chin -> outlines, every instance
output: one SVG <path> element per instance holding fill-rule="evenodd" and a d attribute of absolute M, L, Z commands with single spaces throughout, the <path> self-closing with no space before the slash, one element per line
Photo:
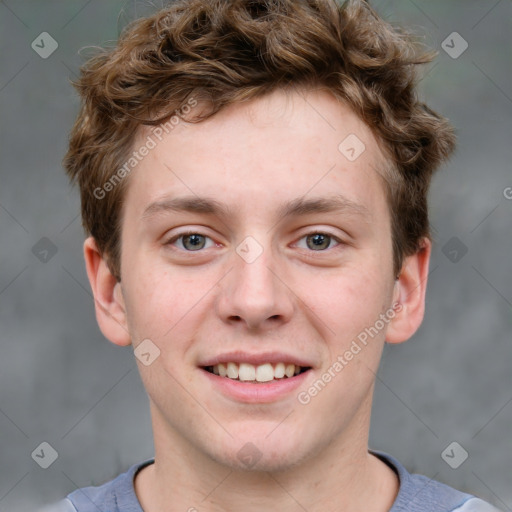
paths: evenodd
<path fill-rule="evenodd" d="M 236 437 L 236 441 L 230 439 L 223 447 L 223 451 L 215 450 L 213 453 L 210 446 L 208 451 L 210 456 L 214 461 L 227 467 L 234 471 L 255 473 L 262 472 L 284 472 L 299 465 L 321 450 L 321 446 L 309 446 L 307 439 L 298 437 L 294 439 L 285 432 L 273 439 L 267 438 L 268 432 L 264 435 L 256 436 L 247 435 Z"/>
<path fill-rule="evenodd" d="M 276 454 L 257 451 L 258 455 L 251 460 L 246 457 L 241 461 L 238 453 L 233 453 L 228 455 L 224 454 L 219 459 L 215 458 L 217 462 L 228 467 L 233 471 L 250 473 L 254 474 L 259 473 L 277 473 L 289 470 L 299 465 L 308 458 L 305 454 L 301 455 L 296 454 L 292 455 L 289 453 L 280 453 Z"/>

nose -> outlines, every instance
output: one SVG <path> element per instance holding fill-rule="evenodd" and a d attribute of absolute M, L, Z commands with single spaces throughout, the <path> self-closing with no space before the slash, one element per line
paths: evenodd
<path fill-rule="evenodd" d="M 293 293 L 287 285 L 285 275 L 273 254 L 269 244 L 255 246 L 254 242 L 245 247 L 242 243 L 232 255 L 232 269 L 225 278 L 219 284 L 221 291 L 217 303 L 217 312 L 223 321 L 232 324 L 244 324 L 249 330 L 266 330 L 275 328 L 288 322 L 292 316 L 293 310 Z"/>

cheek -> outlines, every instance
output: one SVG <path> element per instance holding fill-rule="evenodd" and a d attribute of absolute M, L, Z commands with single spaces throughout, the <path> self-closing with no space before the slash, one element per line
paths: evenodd
<path fill-rule="evenodd" d="M 344 421 L 352 417 L 365 398 L 369 396 L 380 361 L 385 338 L 385 328 L 374 330 L 382 312 L 386 311 L 391 296 L 387 281 L 376 267 L 367 266 L 364 268 L 354 268 L 330 282 L 328 294 L 319 294 L 311 299 L 321 306 L 315 312 L 327 327 L 325 337 L 328 356 L 317 378 L 327 384 L 312 382 L 303 390 L 302 398 L 311 400 L 311 407 L 318 411 L 318 416 L 324 418 L 325 428 L 331 428 L 336 431 L 345 425 Z M 325 411 L 329 411 L 329 416 L 325 418 Z"/>
<path fill-rule="evenodd" d="M 198 280 L 197 275 L 178 267 L 173 271 L 166 265 L 153 261 L 145 263 L 140 263 L 127 280 L 127 312 L 132 332 L 142 339 L 148 337 L 164 343 L 169 339 L 178 339 L 177 333 L 188 325 L 194 325 L 192 319 L 202 311 L 208 301 L 208 292 L 212 287 L 215 281 L 205 271 Z"/>
<path fill-rule="evenodd" d="M 341 270 L 338 275 L 333 274 L 330 279 L 325 279 L 319 286 L 314 295 L 310 295 L 311 308 L 325 324 L 330 332 L 330 337 L 335 339 L 334 343 L 344 344 L 358 335 L 361 330 L 374 324 L 380 314 L 387 308 L 392 296 L 392 289 L 380 271 L 370 265 L 361 265 L 361 267 Z"/>

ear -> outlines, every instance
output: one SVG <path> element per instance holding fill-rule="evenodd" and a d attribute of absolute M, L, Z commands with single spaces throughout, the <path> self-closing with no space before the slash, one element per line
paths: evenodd
<path fill-rule="evenodd" d="M 116 345 L 126 346 L 131 344 L 126 315 L 125 305 L 120 282 L 118 282 L 111 272 L 105 260 L 101 255 L 98 249 L 94 238 L 90 237 L 85 240 L 83 248 L 87 273 L 94 297 L 96 317 L 99 326 L 104 336 Z"/>
<path fill-rule="evenodd" d="M 417 331 L 423 320 L 425 307 L 425 299 L 427 284 L 429 264 L 432 245 L 430 239 L 424 238 L 420 250 L 416 253 L 406 258 L 399 276 L 395 284 L 393 296 L 393 304 L 400 304 L 395 309 L 396 313 L 393 319 L 389 322 L 386 334 L 386 342 L 391 343 L 400 343 L 406 341 Z"/>

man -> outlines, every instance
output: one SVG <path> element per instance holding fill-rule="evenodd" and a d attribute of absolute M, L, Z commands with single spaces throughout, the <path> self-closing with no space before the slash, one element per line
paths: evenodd
<path fill-rule="evenodd" d="M 418 475 L 412 475 L 392 456 L 368 448 L 372 394 L 384 343 L 402 343 L 413 335 L 423 320 L 431 243 L 426 199 L 432 174 L 454 149 L 455 137 L 450 123 L 416 99 L 414 67 L 433 58 L 418 51 L 410 38 L 386 25 L 365 2 L 354 0 L 341 5 L 332 0 L 182 0 L 128 27 L 113 50 L 99 54 L 85 65 L 77 85 L 83 101 L 64 164 L 69 176 L 80 185 L 83 223 L 89 236 L 83 245 L 87 270 L 94 296 L 98 323 L 105 337 L 118 346 L 132 345 L 151 408 L 156 455 L 102 486 L 76 490 L 52 510 L 125 512 L 266 510 L 295 511 L 491 511 L 497 509 L 479 499 Z"/>

